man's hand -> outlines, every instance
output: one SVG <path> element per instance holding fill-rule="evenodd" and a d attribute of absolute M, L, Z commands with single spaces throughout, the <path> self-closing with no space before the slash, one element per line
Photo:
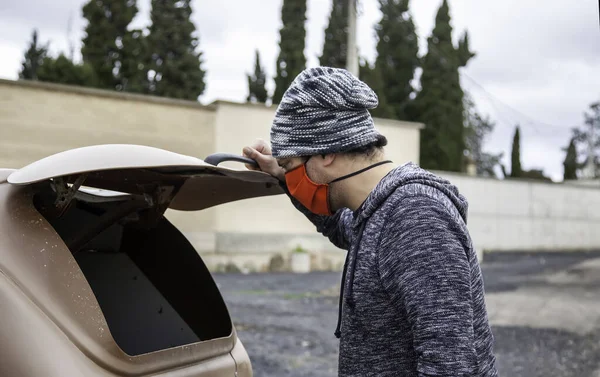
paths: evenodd
<path fill-rule="evenodd" d="M 259 139 L 250 146 L 243 148 L 243 155 L 248 158 L 255 160 L 258 164 L 259 168 L 249 165 L 244 165 L 251 170 L 260 170 L 270 174 L 281 181 L 285 181 L 285 172 L 283 168 L 279 166 L 276 159 L 272 155 L 271 148 L 266 141 Z"/>

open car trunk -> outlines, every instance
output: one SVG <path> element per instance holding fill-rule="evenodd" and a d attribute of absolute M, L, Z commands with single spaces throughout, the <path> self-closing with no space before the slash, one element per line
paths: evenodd
<path fill-rule="evenodd" d="M 275 179 L 262 172 L 222 168 L 198 159 L 154 148 L 130 145 L 102 145 L 66 151 L 39 161 L 9 175 L 7 181 L 15 185 L 31 185 L 35 188 L 34 205 L 67 245 L 93 291 L 115 342 L 127 355 L 134 356 L 213 339 L 228 337 L 232 334 L 232 323 L 225 304 L 214 281 L 198 253 L 179 230 L 163 216 L 167 208 L 187 211 L 198 210 L 237 200 L 283 193 Z"/>
<path fill-rule="evenodd" d="M 101 219 L 124 208 L 136 208 L 126 201 L 92 202 L 74 198 L 74 203 L 60 216 L 50 216 L 46 218 L 62 238 L 72 245 L 70 249 L 97 299 L 114 340 L 125 353 L 134 356 L 211 339 L 230 336 L 232 330 L 229 315 L 218 290 L 200 257 L 184 236 L 163 216 L 150 225 L 142 226 L 135 220 L 139 212 L 135 210 L 125 217 L 114 216 L 109 224 Z M 41 195 L 36 198 L 36 206 L 45 217 L 49 203 Z M 86 234 L 85 241 L 77 241 L 80 234 Z M 94 229 L 94 235 L 87 234 L 86 229 Z M 98 228 L 98 224 L 106 225 Z"/>

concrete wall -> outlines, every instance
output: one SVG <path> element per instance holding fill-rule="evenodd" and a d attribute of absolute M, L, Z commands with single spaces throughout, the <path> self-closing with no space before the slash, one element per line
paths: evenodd
<path fill-rule="evenodd" d="M 420 145 L 420 129 L 424 126 L 416 123 L 391 120 L 375 118 L 375 124 L 377 129 L 388 138 L 389 143 L 386 149 L 386 154 L 394 163 L 399 164 L 410 162 L 419 163 Z"/>
<path fill-rule="evenodd" d="M 115 143 L 143 144 L 191 155 L 200 156 L 214 152 L 214 127 L 215 109 L 186 101 L 154 100 L 150 97 L 125 94 L 58 85 L 0 80 L 0 160 L 4 166 L 19 167 L 46 156 L 67 149 L 96 144 Z"/>
<path fill-rule="evenodd" d="M 456 185 L 469 202 L 468 227 L 476 247 L 480 250 L 506 251 L 511 250 L 559 250 L 600 249 L 600 191 L 597 187 L 515 180 L 500 180 L 471 177 L 463 175 L 436 172 Z"/>

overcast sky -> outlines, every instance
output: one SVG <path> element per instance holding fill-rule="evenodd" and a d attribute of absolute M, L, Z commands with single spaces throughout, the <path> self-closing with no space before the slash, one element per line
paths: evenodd
<path fill-rule="evenodd" d="M 525 169 L 541 168 L 556 180 L 561 180 L 564 154 L 561 150 L 568 142 L 570 127 L 582 124 L 583 113 L 591 102 L 600 100 L 600 40 L 598 0 L 565 1 L 561 0 L 449 0 L 455 40 L 464 29 L 469 31 L 472 49 L 478 54 L 463 71 L 462 81 L 464 89 L 472 94 L 480 110 L 496 121 L 496 128 L 485 147 L 492 152 L 505 152 L 505 161 L 509 169 L 510 146 L 515 123 L 522 125 L 521 148 L 522 164 Z M 207 90 L 200 100 L 205 104 L 217 99 L 244 101 L 247 93 L 246 74 L 253 69 L 254 49 L 259 49 L 263 63 L 270 77 L 274 75 L 278 46 L 281 0 L 194 0 L 193 5 L 193 19 L 198 29 L 207 73 Z M 82 0 L 23 0 L 0 2 L 0 78 L 16 79 L 23 54 L 34 28 L 38 28 L 42 42 L 50 41 L 52 52 L 68 51 L 69 39 L 74 44 L 76 61 L 80 56 L 78 52 L 85 23 L 81 16 Z M 330 7 L 330 0 L 308 0 L 306 54 L 309 66 L 317 66 Z M 358 39 L 360 54 L 371 61 L 376 53 L 373 26 L 380 18 L 377 0 L 360 0 L 360 16 L 358 24 Z M 426 53 L 426 39 L 432 29 L 436 12 L 442 0 L 411 0 L 411 9 L 421 40 L 421 53 Z M 133 23 L 137 26 L 147 26 L 151 0 L 137 0 L 140 11 Z M 268 87 L 273 90 L 272 79 Z"/>

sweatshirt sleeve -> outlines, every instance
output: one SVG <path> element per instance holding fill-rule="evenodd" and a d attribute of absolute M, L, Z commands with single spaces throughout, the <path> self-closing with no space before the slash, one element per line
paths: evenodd
<path fill-rule="evenodd" d="M 331 216 L 317 215 L 311 212 L 292 196 L 289 192 L 285 183 L 280 183 L 280 185 L 290 199 L 293 205 L 310 221 L 316 226 L 316 230 L 330 240 L 336 247 L 347 250 L 349 245 L 351 230 L 351 226 L 353 219 L 353 213 L 350 209 L 344 208 L 339 210 Z"/>
<path fill-rule="evenodd" d="M 470 266 L 465 248 L 467 235 L 443 204 L 428 197 L 415 196 L 404 198 L 395 213 L 391 214 L 383 231 L 378 263 L 381 280 L 395 307 L 399 310 L 405 311 L 412 330 L 414 351 L 418 358 L 418 377 L 461 377 L 474 376 L 476 369 L 476 356 L 473 329 L 473 310 L 471 304 Z"/>

